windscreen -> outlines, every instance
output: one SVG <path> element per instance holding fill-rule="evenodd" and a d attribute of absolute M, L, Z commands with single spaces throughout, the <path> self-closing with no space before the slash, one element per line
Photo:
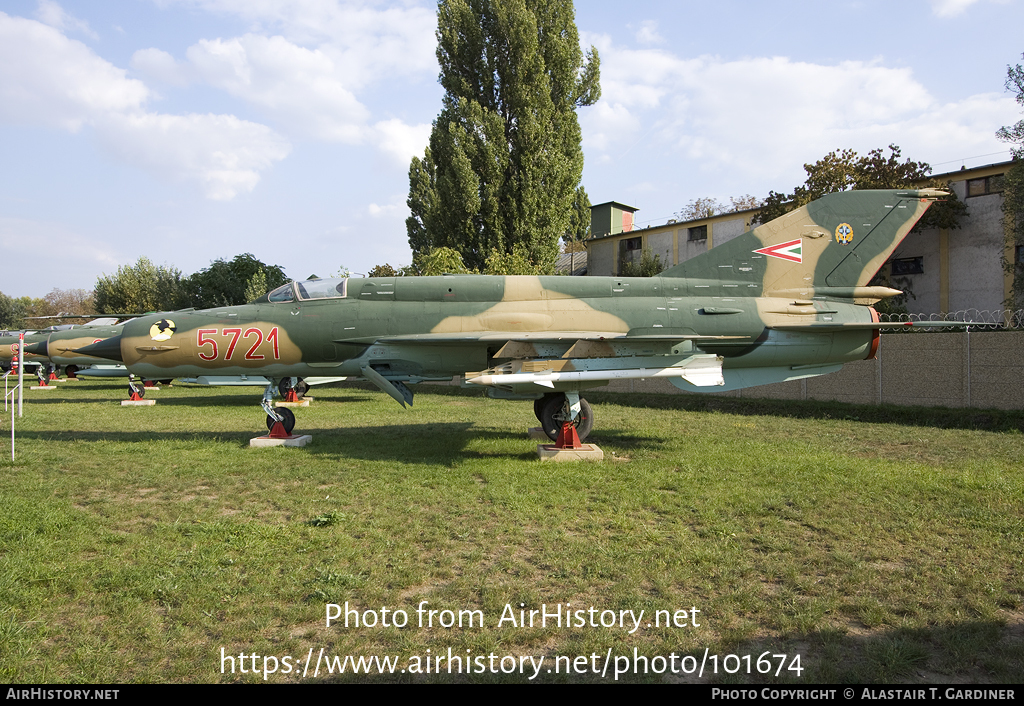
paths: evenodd
<path fill-rule="evenodd" d="M 315 280 L 307 280 L 296 283 L 298 288 L 300 298 L 304 300 L 315 299 L 346 297 L 347 279 L 317 279 Z"/>

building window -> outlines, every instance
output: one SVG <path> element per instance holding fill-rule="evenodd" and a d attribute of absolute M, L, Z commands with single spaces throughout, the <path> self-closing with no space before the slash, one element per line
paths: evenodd
<path fill-rule="evenodd" d="M 910 275 L 917 274 L 923 274 L 923 257 L 914 257 L 910 258 L 905 258 L 895 259 L 891 261 L 891 272 L 892 276 Z"/>
<path fill-rule="evenodd" d="M 703 226 L 692 227 L 688 228 L 688 241 L 696 241 L 707 240 L 708 234 L 708 225 L 701 225 Z"/>
<path fill-rule="evenodd" d="M 1001 174 L 992 176 L 967 180 L 967 197 L 979 196 L 994 193 L 1001 193 L 1004 189 L 1004 175 Z"/>
<path fill-rule="evenodd" d="M 636 237 L 634 238 L 626 239 L 624 242 L 624 249 L 627 251 L 638 251 L 642 249 L 642 237 Z"/>

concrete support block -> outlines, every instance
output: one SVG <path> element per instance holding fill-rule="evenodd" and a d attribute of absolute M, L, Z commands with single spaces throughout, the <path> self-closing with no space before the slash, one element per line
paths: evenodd
<path fill-rule="evenodd" d="M 250 440 L 250 447 L 256 448 L 285 446 L 283 447 L 303 447 L 310 443 L 312 439 L 312 435 L 292 435 L 286 438 L 272 438 L 268 436 L 255 437 Z"/>
<path fill-rule="evenodd" d="M 537 445 L 537 452 L 541 461 L 554 461 L 558 462 L 573 461 L 600 461 L 604 459 L 604 452 L 600 448 L 593 444 L 583 444 L 582 448 L 578 449 L 560 449 L 551 444 L 541 445 Z"/>

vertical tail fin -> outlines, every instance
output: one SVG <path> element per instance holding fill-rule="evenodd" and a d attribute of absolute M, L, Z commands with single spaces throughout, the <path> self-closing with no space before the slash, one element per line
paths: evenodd
<path fill-rule="evenodd" d="M 733 279 L 749 284 L 741 292 L 753 296 L 810 296 L 814 290 L 832 290 L 837 292 L 865 287 L 933 202 L 948 193 L 937 189 L 914 190 L 869 190 L 840 192 L 823 197 L 779 218 L 761 225 L 706 253 L 664 271 L 661 276 L 712 280 Z"/>

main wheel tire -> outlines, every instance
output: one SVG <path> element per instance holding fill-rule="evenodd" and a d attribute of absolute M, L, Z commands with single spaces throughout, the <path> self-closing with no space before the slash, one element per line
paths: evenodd
<path fill-rule="evenodd" d="M 297 396 L 301 398 L 305 396 L 309 389 L 309 385 L 304 381 L 300 379 L 298 383 L 296 384 L 295 389 Z"/>
<path fill-rule="evenodd" d="M 544 431 L 551 440 L 556 440 L 567 413 L 567 402 L 564 395 L 552 395 L 543 407 L 541 420 Z M 573 424 L 581 441 L 585 440 L 593 428 L 593 415 L 592 408 L 586 400 L 581 398 L 580 403 L 581 410 Z"/>
<path fill-rule="evenodd" d="M 290 434 L 294 428 L 295 424 L 295 417 L 292 411 L 287 408 L 276 408 L 276 412 L 282 416 L 282 423 L 287 434 Z M 266 420 L 267 429 L 271 431 L 276 421 L 271 415 L 267 415 Z"/>
<path fill-rule="evenodd" d="M 73 378 L 79 369 L 76 365 L 68 365 L 64 370 L 65 376 L 69 378 Z"/>
<path fill-rule="evenodd" d="M 281 397 L 283 398 L 287 397 L 288 393 L 292 388 L 290 376 L 285 378 L 282 378 L 278 384 L 278 391 Z"/>
<path fill-rule="evenodd" d="M 543 425 L 543 410 L 547 403 L 553 398 L 565 399 L 561 393 L 548 393 L 534 401 L 534 412 L 538 421 Z"/>

